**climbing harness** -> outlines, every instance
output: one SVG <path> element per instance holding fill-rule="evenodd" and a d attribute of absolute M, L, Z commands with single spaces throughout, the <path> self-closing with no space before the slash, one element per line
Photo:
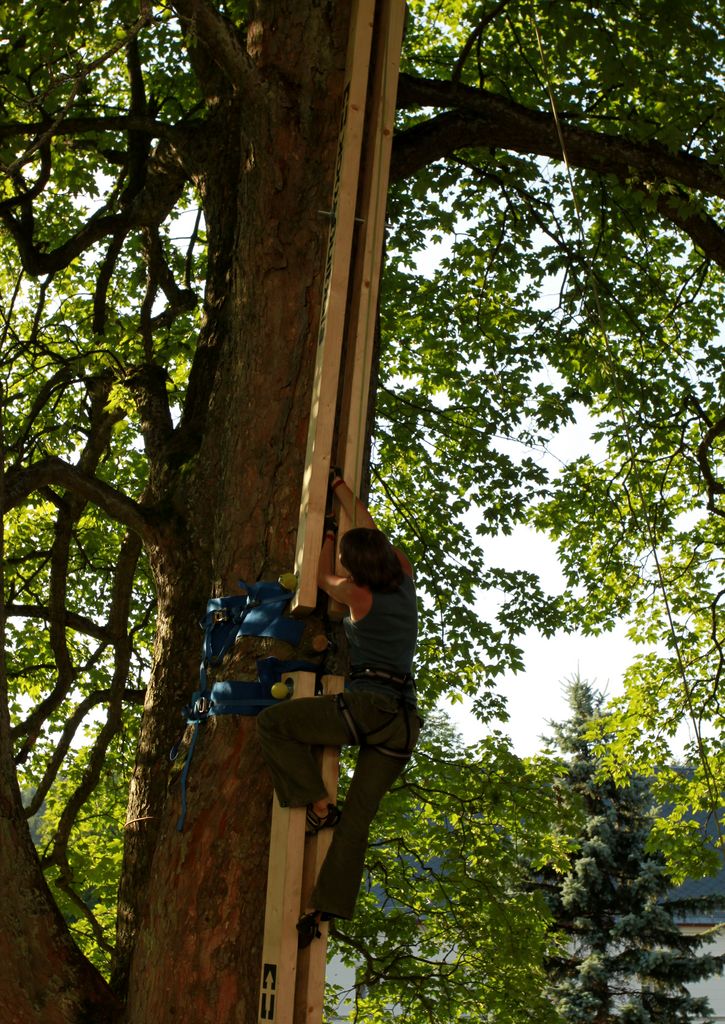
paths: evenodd
<path fill-rule="evenodd" d="M 341 810 L 335 804 L 327 803 L 327 811 L 324 816 L 320 816 L 310 804 L 306 807 L 305 835 L 316 835 L 324 829 L 332 828 L 336 827 L 342 816 Z"/>
<path fill-rule="evenodd" d="M 378 679 L 397 686 L 403 686 L 414 681 L 411 673 L 401 674 L 395 674 L 382 670 L 371 668 L 360 668 L 352 670 L 349 677 L 350 681 L 355 681 L 359 679 Z"/>
<path fill-rule="evenodd" d="M 187 808 L 187 779 L 200 726 L 211 717 L 223 715 L 254 715 L 279 701 L 272 695 L 272 687 L 287 673 L 295 671 L 319 672 L 320 664 L 303 660 L 282 660 L 272 657 L 256 660 L 257 678 L 247 680 L 222 680 L 209 684 L 208 669 L 218 665 L 238 638 L 245 636 L 270 637 L 283 640 L 295 647 L 299 644 L 304 628 L 304 623 L 283 617 L 284 609 L 294 593 L 277 582 L 261 582 L 249 585 L 240 579 L 239 584 L 247 592 L 243 595 L 213 598 L 208 601 L 205 616 L 200 623 L 204 631 L 199 689 L 194 692 L 190 702 L 182 711 L 186 724 L 194 726 L 181 775 L 181 812 L 177 824 L 177 831 L 183 831 Z M 170 751 L 170 760 L 174 761 L 178 754 L 180 739 Z"/>
<path fill-rule="evenodd" d="M 400 707 L 390 713 L 387 721 L 381 726 L 367 733 L 361 727 L 354 717 L 343 692 L 334 696 L 337 708 L 347 727 L 353 745 L 369 747 L 386 756 L 408 761 L 412 754 L 410 718 L 410 708 L 399 698 Z M 384 743 L 370 742 L 378 734 L 384 732 L 401 712 L 404 717 L 406 732 L 405 746 L 401 749 L 389 747 Z M 383 678 L 380 674 L 368 678 Z"/>

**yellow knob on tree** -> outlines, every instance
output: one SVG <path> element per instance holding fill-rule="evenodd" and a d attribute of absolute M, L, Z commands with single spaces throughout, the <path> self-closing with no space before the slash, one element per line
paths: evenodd
<path fill-rule="evenodd" d="M 296 590 L 298 581 L 296 574 L 292 572 L 288 572 L 281 575 L 278 580 L 281 586 L 288 590 L 292 591 Z"/>
<path fill-rule="evenodd" d="M 286 683 L 279 681 L 272 685 L 271 690 L 271 695 L 274 699 L 279 700 L 285 699 L 290 696 L 290 691 Z"/>

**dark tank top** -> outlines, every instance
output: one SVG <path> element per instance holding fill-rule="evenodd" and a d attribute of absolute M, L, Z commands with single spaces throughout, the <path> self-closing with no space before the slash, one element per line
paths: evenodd
<path fill-rule="evenodd" d="M 399 676 L 406 676 L 412 673 L 417 636 L 417 607 L 415 586 L 411 577 L 404 575 L 402 583 L 392 592 L 373 592 L 371 608 L 365 616 L 356 622 L 348 616 L 344 618 L 343 623 L 349 646 L 352 677 L 360 669 L 376 669 Z M 347 685 L 351 691 L 366 690 L 390 695 L 391 691 L 401 696 L 409 707 L 416 707 L 415 685 L 411 678 L 403 686 L 373 678 L 356 680 L 351 678 Z"/>

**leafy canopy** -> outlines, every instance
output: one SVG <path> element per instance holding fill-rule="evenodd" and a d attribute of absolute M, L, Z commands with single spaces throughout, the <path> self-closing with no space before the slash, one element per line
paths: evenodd
<path fill-rule="evenodd" d="M 613 721 L 612 766 L 665 764 L 681 719 L 691 716 L 698 731 L 686 758 L 699 762 L 691 781 L 669 780 L 678 806 L 710 804 L 723 787 L 721 483 L 724 388 L 721 348 L 723 151 L 721 4 L 671 0 L 471 3 L 411 1 L 404 47 L 382 295 L 380 371 L 372 459 L 375 511 L 412 555 L 424 598 L 419 684 L 427 707 L 444 692 L 473 694 L 482 721 L 506 714 L 491 688 L 501 673 L 521 666 L 520 638 L 525 629 L 604 631 L 623 616 L 642 648 Z M 111 942 L 112 898 L 124 821 L 123 801 L 154 640 L 154 592 L 146 557 L 132 524 L 142 495 L 163 485 L 147 452 L 149 412 L 161 409 L 168 432 L 176 430 L 196 358 L 207 268 L 204 174 L 194 143 L 209 114 L 209 95 L 194 48 L 205 27 L 186 20 L 187 5 L 68 2 L 2 4 L 0 123 L 1 196 L 0 272 L 2 425 L 8 506 L 5 511 L 9 697 L 19 776 L 34 815 L 45 801 L 41 840 L 44 862 L 86 948 L 100 961 Z M 493 541 L 523 523 L 555 539 L 569 588 L 555 595 L 534 575 L 498 565 Z M 546 455 L 556 433 L 582 419 L 595 425 L 580 457 L 560 467 Z M 246 38 L 248 4 L 203 5 L 238 41 Z M 481 883 L 501 892 L 495 873 L 508 856 L 477 831 L 471 846 L 483 848 Z M 493 950 L 500 923 L 484 917 L 467 925 Z M 498 827 L 514 837 L 522 808 L 504 804 Z M 489 621 L 478 610 L 482 592 L 497 594 L 497 615 Z M 551 92 L 562 125 L 571 180 L 549 107 Z M 543 844 L 548 823 L 534 817 Z"/>

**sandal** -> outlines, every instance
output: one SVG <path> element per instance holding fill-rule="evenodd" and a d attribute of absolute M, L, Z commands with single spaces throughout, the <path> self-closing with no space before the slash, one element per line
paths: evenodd
<path fill-rule="evenodd" d="M 338 824 L 342 813 L 338 807 L 332 804 L 328 804 L 328 809 L 327 813 L 324 817 L 320 817 L 314 810 L 312 806 L 308 805 L 306 812 L 306 824 L 305 831 L 306 835 L 315 835 L 321 830 L 325 828 L 333 828 Z"/>
<path fill-rule="evenodd" d="M 314 939 L 322 937 L 319 928 L 319 923 L 330 920 L 332 915 L 318 911 L 312 911 L 301 916 L 296 926 L 298 931 L 298 949 L 303 949 L 309 946 Z"/>

